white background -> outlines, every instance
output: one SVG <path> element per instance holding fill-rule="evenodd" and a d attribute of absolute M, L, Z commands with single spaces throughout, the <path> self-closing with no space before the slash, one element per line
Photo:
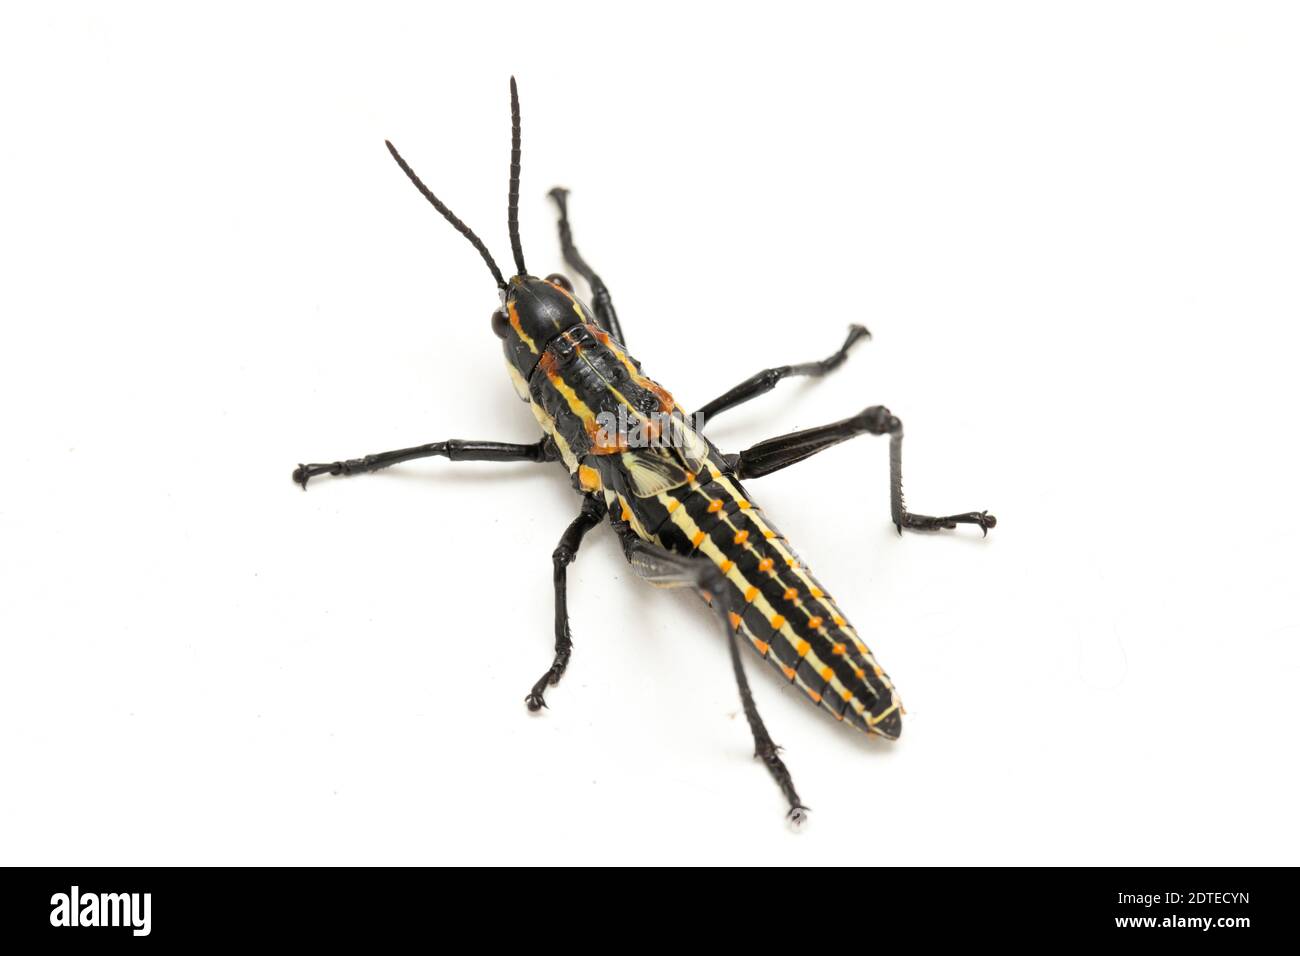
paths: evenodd
<path fill-rule="evenodd" d="M 0 24 L 0 316 L 0 576 L 0 862 L 45 864 L 450 862 L 1248 864 L 1298 862 L 1295 367 L 1300 206 L 1297 25 L 1288 4 L 978 4 L 583 5 L 552 2 L 410 8 L 266 5 L 9 8 Z M 516 74 L 524 106 L 523 241 L 534 273 L 561 267 L 547 188 L 569 185 L 577 243 L 611 286 L 634 355 L 690 409 L 763 367 L 828 355 L 854 320 L 874 333 L 830 379 L 792 382 L 719 420 L 712 437 L 728 449 L 887 403 L 907 423 L 907 501 L 927 513 L 989 508 L 1001 521 L 992 535 L 896 536 L 888 520 L 886 443 L 863 437 L 749 487 L 832 591 L 893 676 L 909 708 L 903 739 L 891 746 L 839 727 L 751 660 L 757 700 L 814 815 L 803 835 L 786 831 L 781 797 L 751 753 L 722 638 L 699 601 L 634 580 L 606 528 L 591 535 L 569 577 L 575 660 L 539 719 L 522 700 L 551 657 L 551 551 L 578 504 L 558 465 L 415 463 L 376 476 L 291 485 L 291 466 L 454 437 L 533 441 L 536 424 L 512 394 L 488 320 L 497 295 L 475 252 L 418 197 L 382 148 L 386 136 L 507 265 L 508 75 Z"/>

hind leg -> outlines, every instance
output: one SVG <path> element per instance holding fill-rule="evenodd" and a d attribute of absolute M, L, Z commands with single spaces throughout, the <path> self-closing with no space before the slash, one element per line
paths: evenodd
<path fill-rule="evenodd" d="M 788 802 L 787 818 L 797 829 L 807 820 L 808 809 L 801 802 L 790 774 L 758 711 L 745 673 L 736 631 L 730 624 L 729 615 L 732 611 L 726 579 L 711 561 L 683 556 L 637 537 L 626 524 L 620 524 L 615 526 L 621 536 L 626 558 L 638 575 L 658 587 L 693 587 L 706 596 L 724 628 L 735 678 L 743 708 L 755 744 L 755 757 L 761 759 Z"/>
<path fill-rule="evenodd" d="M 801 431 L 761 442 L 731 457 L 735 475 L 740 479 L 755 478 L 775 472 L 805 459 L 825 449 L 862 434 L 888 435 L 890 439 L 891 516 L 900 534 L 904 529 L 927 531 L 955 528 L 959 524 L 978 525 L 985 535 L 998 521 L 986 511 L 962 513 L 936 517 L 906 511 L 902 491 L 901 465 L 903 428 L 901 421 L 882 406 L 873 406 L 850 418 L 828 425 Z"/>

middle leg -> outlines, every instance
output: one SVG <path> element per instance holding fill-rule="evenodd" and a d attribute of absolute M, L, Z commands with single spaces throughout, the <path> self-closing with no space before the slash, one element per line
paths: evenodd
<path fill-rule="evenodd" d="M 850 348 L 861 339 L 871 337 L 869 332 L 863 325 L 853 324 L 845 341 L 837 351 L 827 358 L 813 362 L 769 368 L 757 373 L 699 409 L 696 414 L 706 425 L 719 413 L 748 401 L 773 389 L 782 379 L 792 376 L 807 376 L 820 377 L 839 367 L 846 359 Z"/>
<path fill-rule="evenodd" d="M 606 514 L 606 504 L 597 496 L 587 496 L 584 500 L 581 512 L 567 528 L 553 554 L 555 601 L 555 651 L 552 665 L 535 684 L 525 700 L 529 710 L 536 712 L 546 706 L 543 694 L 547 686 L 556 686 L 567 667 L 572 651 L 572 641 L 567 609 L 567 567 L 575 558 L 583 538 Z"/>

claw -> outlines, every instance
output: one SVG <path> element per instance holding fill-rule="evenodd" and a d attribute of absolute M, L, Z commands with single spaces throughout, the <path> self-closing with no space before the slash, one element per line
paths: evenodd
<path fill-rule="evenodd" d="M 305 492 L 307 487 L 307 483 L 310 477 L 311 477 L 305 465 L 300 463 L 294 471 L 292 477 L 294 482 L 299 484 Z"/>
<path fill-rule="evenodd" d="M 801 831 L 808 822 L 810 809 L 801 805 L 795 805 L 790 809 L 786 815 L 786 819 L 790 828 L 796 832 Z"/>
<path fill-rule="evenodd" d="M 541 693 L 533 692 L 528 695 L 525 699 L 526 704 L 530 712 L 536 713 L 545 708 L 549 709 Z"/>

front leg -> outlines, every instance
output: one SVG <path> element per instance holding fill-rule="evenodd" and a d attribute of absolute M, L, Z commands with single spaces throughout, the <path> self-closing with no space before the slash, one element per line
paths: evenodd
<path fill-rule="evenodd" d="M 582 510 L 565 531 L 552 556 L 555 597 L 555 651 L 552 665 L 535 684 L 526 698 L 528 709 L 535 712 L 546 706 L 544 692 L 547 686 L 556 686 L 566 669 L 572 652 L 572 642 L 567 609 L 567 566 L 574 560 L 584 537 L 606 514 L 606 506 L 603 500 L 595 496 L 588 496 L 584 499 Z"/>
<path fill-rule="evenodd" d="M 348 476 L 376 471 L 398 463 L 422 458 L 442 456 L 454 461 L 523 461 L 546 462 L 555 460 L 558 454 L 548 438 L 532 444 L 517 444 L 488 441 L 466 441 L 454 439 L 365 456 L 361 458 L 329 463 L 299 464 L 291 476 L 305 491 L 310 478 L 325 474 Z"/>
<path fill-rule="evenodd" d="M 741 479 L 755 478 L 775 472 L 805 459 L 825 449 L 862 434 L 885 435 L 890 436 L 891 517 L 900 533 L 905 529 L 928 531 L 954 528 L 959 524 L 977 524 L 987 536 L 988 529 L 996 526 L 996 518 L 985 511 L 956 514 L 938 517 L 908 512 L 903 502 L 901 467 L 903 427 L 901 421 L 882 406 L 873 406 L 850 418 L 828 425 L 801 431 L 761 442 L 730 458 L 736 476 Z"/>
<path fill-rule="evenodd" d="M 564 259 L 575 271 L 587 281 L 592 293 L 592 305 L 599 325 L 621 344 L 626 342 L 609 292 L 602 279 L 587 263 L 579 253 L 574 244 L 567 211 L 568 190 L 562 187 L 555 187 L 548 193 L 556 204 L 559 212 L 558 230 Z"/>

